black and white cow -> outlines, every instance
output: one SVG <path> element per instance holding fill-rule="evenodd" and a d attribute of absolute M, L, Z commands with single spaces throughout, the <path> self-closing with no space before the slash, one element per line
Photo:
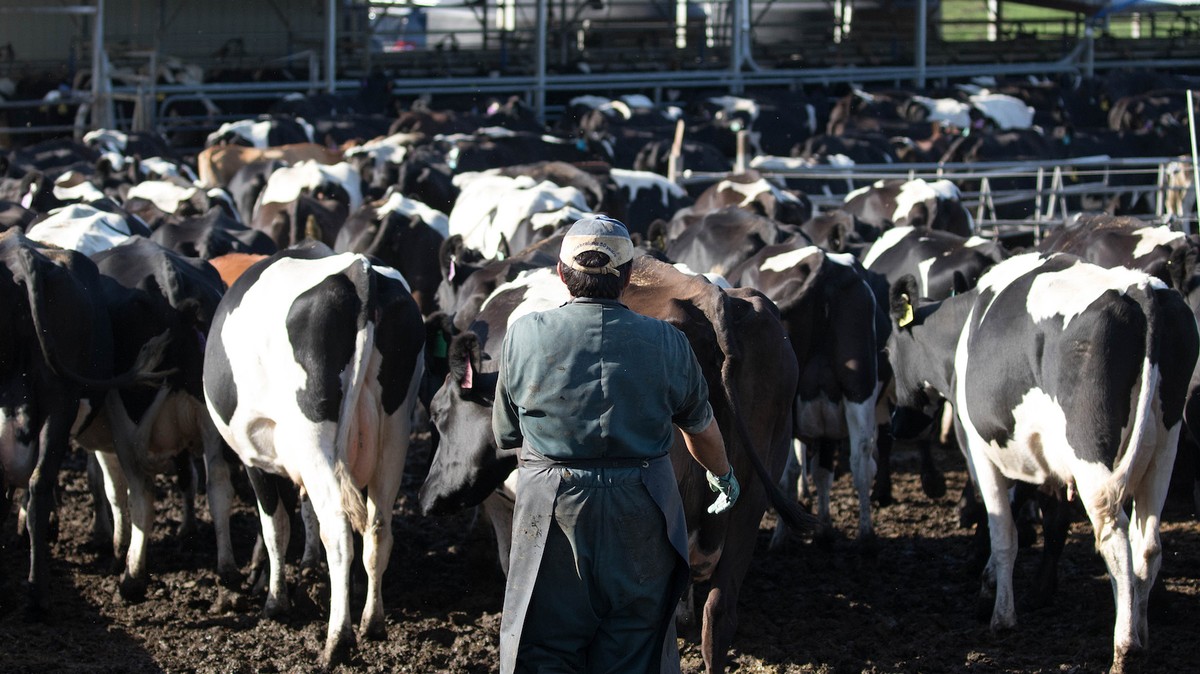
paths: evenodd
<path fill-rule="evenodd" d="M 742 495 L 727 519 L 703 516 L 710 492 L 703 484 L 703 470 L 688 458 L 680 440 L 672 450 L 690 534 L 693 580 L 711 583 L 702 614 L 701 639 L 707 672 L 724 672 L 737 620 L 736 605 L 740 586 L 753 554 L 759 521 L 769 501 L 794 526 L 808 530 L 815 523 L 780 493 L 776 483 L 786 459 L 791 431 L 791 407 L 796 381 L 795 362 L 774 309 L 763 295 L 746 287 L 726 292 L 697 275 L 688 275 L 646 255 L 634 260 L 633 281 L 621 300 L 634 311 L 669 321 L 687 336 L 709 383 L 710 400 L 743 487 Z M 441 437 L 430 472 L 419 494 L 425 513 L 443 513 L 478 504 L 499 488 L 516 465 L 515 453 L 498 451 L 491 430 L 491 408 L 496 376 L 496 351 L 511 320 L 530 311 L 548 309 L 568 299 L 565 288 L 549 267 L 524 273 L 489 296 L 467 332 L 455 336 L 449 348 L 450 372 L 432 402 L 431 415 Z M 690 609 L 681 619 L 694 619 Z"/>
<path fill-rule="evenodd" d="M 8 326 L 0 334 L 0 463 L 3 469 L 5 513 L 8 495 L 14 489 L 29 489 L 26 528 L 30 539 L 29 610 L 34 617 L 44 617 L 49 608 L 49 548 L 48 529 L 59 468 L 66 454 L 71 434 L 102 404 L 106 390 L 158 380 L 162 377 L 153 371 L 167 342 L 159 337 L 140 350 L 132 368 L 114 377 L 114 338 L 108 310 L 100 288 L 104 282 L 93 261 L 76 251 L 45 247 L 25 237 L 17 228 L 0 233 L 0 301 Z"/>
<path fill-rule="evenodd" d="M 277 251 L 276 243 L 264 232 L 248 228 L 232 218 L 221 209 L 214 207 L 202 215 L 189 217 L 173 222 L 163 222 L 151 233 L 150 239 L 169 249 L 186 256 L 208 260 L 232 252 L 269 255 Z"/>
<path fill-rule="evenodd" d="M 1092 522 L 1096 543 L 1110 574 L 1116 606 L 1113 642 L 1113 671 L 1122 671 L 1127 655 L 1147 646 L 1147 601 L 1162 561 L 1159 525 L 1181 426 L 1184 400 L 1200 346 L 1195 319 L 1180 294 L 1140 271 L 1101 268 L 1069 255 L 1018 254 L 988 270 L 975 289 L 933 305 L 918 306 L 916 282 L 908 277 L 891 288 L 891 313 L 895 326 L 888 347 L 896 381 L 899 410 L 893 422 L 900 437 L 919 426 L 913 423 L 935 392 L 955 403 L 959 439 L 988 509 L 992 553 L 984 578 L 984 592 L 995 589 L 992 630 L 1015 627 L 1012 574 L 1018 547 L 1007 491 L 1013 480 L 1065 488 L 1080 500 Z M 1123 505 L 1132 498 L 1132 511 L 1127 515 Z"/>
<path fill-rule="evenodd" d="M 350 615 L 349 576 L 354 554 L 353 533 L 363 533 L 363 562 L 369 582 L 360 629 L 366 638 L 386 637 L 381 584 L 393 546 L 391 520 L 409 443 L 411 418 L 423 369 L 424 330 L 419 311 L 404 279 L 391 268 L 372 265 L 363 255 L 337 254 L 320 245 L 280 252 L 254 265 L 236 280 L 219 304 L 205 352 L 203 387 L 207 406 L 220 434 L 244 462 L 256 493 L 271 570 L 265 614 L 275 617 L 290 608 L 283 555 L 289 536 L 289 516 L 280 499 L 296 484 L 304 490 L 317 516 L 330 574 L 330 621 L 321 663 L 327 667 L 354 640 Z"/>
<path fill-rule="evenodd" d="M 478 251 L 486 258 L 495 259 L 513 254 L 545 238 L 590 212 L 586 194 L 574 186 L 560 186 L 548 180 L 538 180 L 530 176 L 506 176 L 494 171 L 464 173 L 456 175 L 454 181 L 461 191 L 453 209 L 449 214 L 448 234 L 461 236 L 465 246 Z"/>
<path fill-rule="evenodd" d="M 739 207 L 727 207 L 695 216 L 682 211 L 669 225 L 678 233 L 668 238 L 665 253 L 671 261 L 685 264 L 695 272 L 725 274 L 765 246 L 783 242 L 795 237 L 804 237 L 797 226 L 784 224 Z"/>
<path fill-rule="evenodd" d="M 862 267 L 884 276 L 890 284 L 909 274 L 917 278 L 920 297 L 935 300 L 941 300 L 951 296 L 955 290 L 960 291 L 974 286 L 980 276 L 990 267 L 1008 257 L 1009 253 L 998 242 L 977 236 L 965 237 L 949 232 L 922 227 L 902 226 L 885 231 L 862 255 Z"/>
<path fill-rule="evenodd" d="M 156 386 L 109 391 L 99 416 L 74 435 L 80 445 L 95 452 L 105 479 L 105 489 L 113 515 L 113 551 L 118 558 L 128 552 L 126 566 L 118 587 L 122 597 L 131 601 L 143 600 L 148 581 L 146 558 L 154 519 L 155 475 L 175 471 L 177 456 L 191 454 L 205 459 L 208 500 L 217 537 L 218 569 L 223 583 L 236 586 L 239 574 L 233 557 L 228 518 L 232 499 L 229 469 L 222 454 L 223 445 L 205 409 L 201 389 L 204 346 L 211 320 L 225 287 L 213 267 L 196 258 L 186 258 L 140 236 L 92 256 L 101 274 L 115 282 L 104 284 L 103 293 L 113 326 L 115 366 L 120 370 L 131 366 L 143 345 L 165 332 L 171 339 L 160 366 L 173 372 Z M 185 502 L 185 526 L 193 523 L 190 493 Z"/>
<path fill-rule="evenodd" d="M 908 180 L 879 180 L 869 187 L 861 188 L 847 194 L 841 208 L 866 223 L 875 227 L 880 234 L 890 228 L 902 226 L 921 226 L 943 230 L 966 237 L 974 234 L 975 227 L 973 218 L 961 202 L 959 188 L 952 182 L 944 179 L 931 182 L 920 179 Z"/>
<path fill-rule="evenodd" d="M 775 303 L 800 369 L 794 413 L 794 437 L 821 454 L 814 474 L 818 500 L 818 517 L 827 529 L 831 524 L 830 497 L 833 481 L 833 461 L 838 443 L 848 440 L 851 471 L 858 496 L 859 515 L 858 540 L 865 543 L 874 537 L 871 514 L 871 488 L 876 472 L 876 410 L 881 387 L 879 368 L 882 342 L 887 336 L 886 316 L 878 306 L 863 269 L 851 255 L 828 253 L 800 238 L 765 247 L 725 274 L 731 284 L 759 289 Z M 797 476 L 791 475 L 787 485 L 794 488 Z"/>
<path fill-rule="evenodd" d="M 73 204 L 54 211 L 28 228 L 27 235 L 31 240 L 65 249 L 75 250 L 89 256 L 118 244 L 135 235 L 149 237 L 151 232 L 140 219 L 119 210 L 107 210 L 84 204 Z"/>
<path fill-rule="evenodd" d="M 1176 251 L 1190 245 L 1184 232 L 1131 216 L 1116 216 L 1105 213 L 1079 213 L 1047 232 L 1036 248 L 1042 252 L 1062 252 L 1076 255 L 1094 264 L 1106 267 L 1121 266 L 1142 270 L 1161 279 L 1168 284 L 1172 283 L 1171 261 Z"/>
<path fill-rule="evenodd" d="M 442 276 L 437 254 L 448 233 L 448 219 L 446 215 L 424 204 L 392 191 L 379 202 L 365 205 L 349 217 L 339 232 L 334 245 L 334 251 L 361 253 L 399 271 L 411 287 L 423 315 L 428 315 L 437 309 L 436 297 Z"/>

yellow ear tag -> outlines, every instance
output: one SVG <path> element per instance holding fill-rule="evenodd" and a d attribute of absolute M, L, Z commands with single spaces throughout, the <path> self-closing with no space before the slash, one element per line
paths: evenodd
<path fill-rule="evenodd" d="M 905 327 L 914 321 L 914 313 L 912 303 L 906 303 L 905 312 L 898 322 L 898 327 Z"/>

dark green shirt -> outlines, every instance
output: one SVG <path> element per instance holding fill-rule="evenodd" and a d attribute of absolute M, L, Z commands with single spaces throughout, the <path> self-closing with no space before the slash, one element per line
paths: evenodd
<path fill-rule="evenodd" d="M 509 326 L 503 345 L 492 421 L 494 433 L 500 448 L 516 448 L 525 440 L 539 453 L 551 459 L 639 458 L 664 455 L 672 445 L 672 423 L 690 434 L 704 430 L 713 419 L 706 383 L 689 343 L 681 332 L 664 321 L 639 315 L 615 300 L 578 298 L 559 308 L 522 317 Z"/>

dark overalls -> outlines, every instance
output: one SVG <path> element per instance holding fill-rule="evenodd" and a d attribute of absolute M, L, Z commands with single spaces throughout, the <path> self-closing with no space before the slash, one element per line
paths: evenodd
<path fill-rule="evenodd" d="M 576 299 L 560 308 L 520 318 L 509 327 L 502 352 L 493 417 L 494 432 L 501 448 L 521 447 L 512 546 L 501 629 L 501 672 L 678 672 L 673 612 L 687 579 L 687 536 L 682 505 L 669 456 L 674 424 L 688 432 L 701 432 L 712 421 L 707 386 L 691 349 L 683 334 L 667 323 L 636 314 L 615 300 Z"/>

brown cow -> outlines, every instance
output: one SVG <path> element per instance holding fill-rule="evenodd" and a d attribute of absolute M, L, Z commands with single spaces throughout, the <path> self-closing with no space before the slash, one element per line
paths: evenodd
<path fill-rule="evenodd" d="M 342 150 L 328 148 L 322 145 L 311 143 L 300 143 L 274 147 L 256 148 L 234 145 L 221 145 L 209 147 L 200 152 L 197 158 L 198 179 L 204 188 L 225 187 L 241 167 L 258 160 L 281 160 L 289 165 L 305 160 L 311 160 L 330 165 L 338 163 L 343 159 Z"/>

